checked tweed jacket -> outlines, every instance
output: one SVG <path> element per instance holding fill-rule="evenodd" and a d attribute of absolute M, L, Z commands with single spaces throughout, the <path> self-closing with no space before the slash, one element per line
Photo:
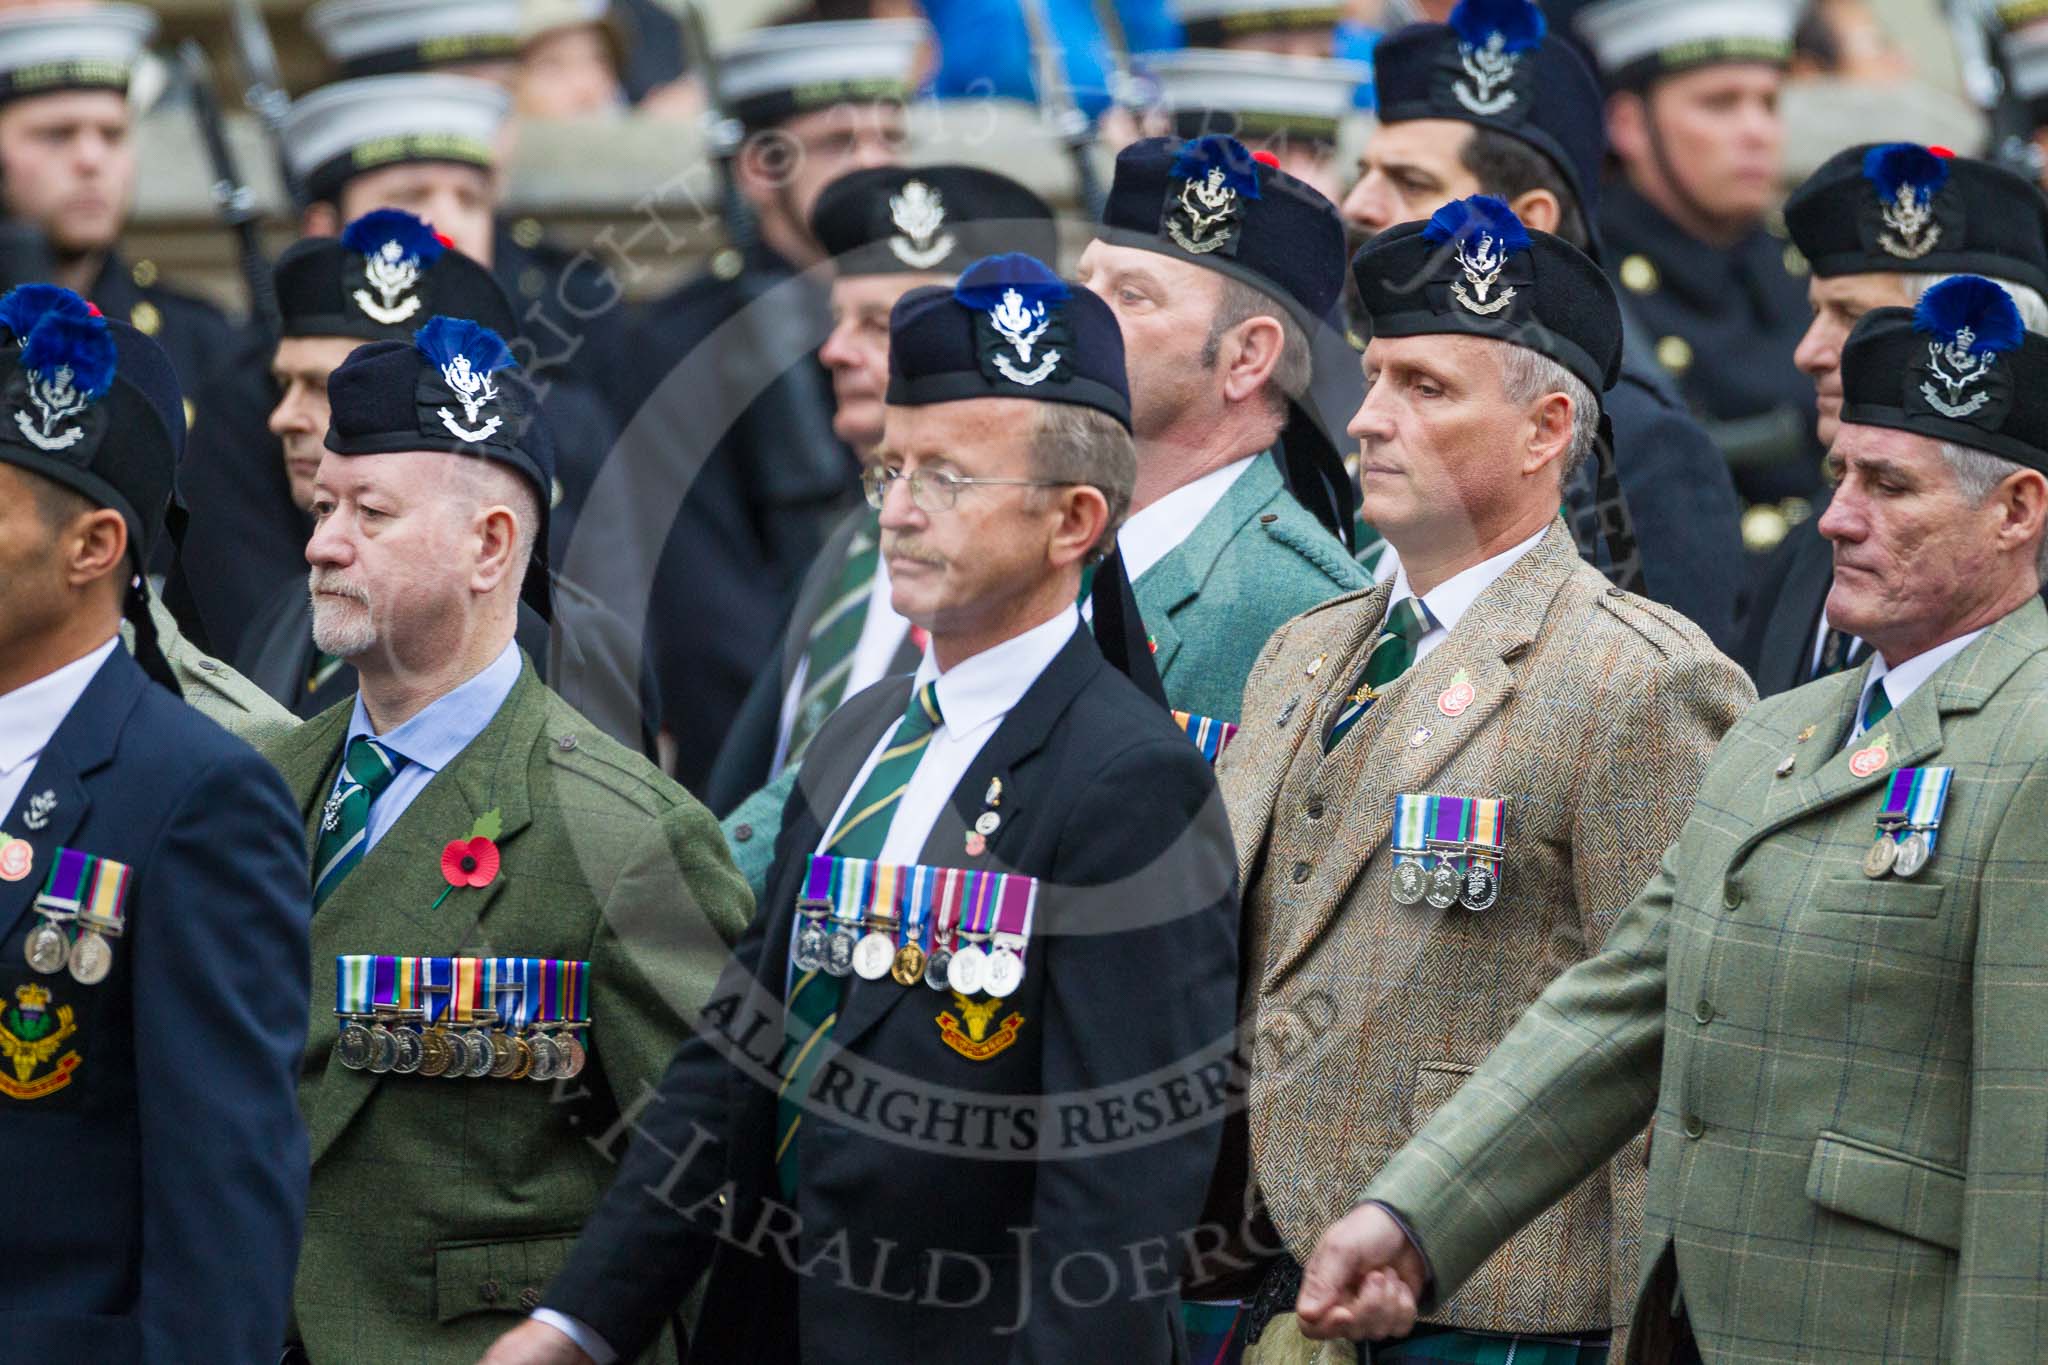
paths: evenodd
<path fill-rule="evenodd" d="M 1867 666 L 1765 701 L 1740 722 L 1711 765 L 1683 835 L 1596 958 L 1556 981 L 1471 1082 L 1368 1191 L 1408 1217 L 1442 1285 L 1456 1285 L 1500 1241 L 1605 1158 L 1656 1109 L 1656 1137 L 1646 1203 L 1643 1280 L 1639 1341 L 1671 1305 L 1671 1271 L 1708 1362 L 2037 1362 L 2048 1339 L 2048 611 L 2034 599 L 1948 661 L 1882 724 L 1889 761 L 1859 779 L 1847 744 Z M 1930 764 L 1955 769 L 1935 856 L 1918 877 L 1869 880 L 1860 871 L 1892 771 Z"/>
<path fill-rule="evenodd" d="M 314 992 L 299 1095 L 310 1137 L 312 1184 L 294 1300 L 294 1326 L 314 1365 L 470 1365 L 536 1302 L 616 1171 L 594 1144 L 662 1073 L 751 916 L 751 904 L 708 811 L 545 687 L 527 660 L 507 700 L 478 736 L 433 778 L 312 917 Z M 334 957 L 347 953 L 557 957 L 590 961 L 588 1068 L 560 1084 L 351 1072 L 335 1060 Z M 337 770 L 353 697 L 267 745 L 305 818 L 309 850 Z M 501 812 L 501 871 L 486 887 L 449 890 L 438 866 L 442 847 L 491 808 Z"/>
<path fill-rule="evenodd" d="M 1248 891 L 1248 1024 L 1255 1024 L 1248 1109 L 1254 1181 L 1291 1253 L 1304 1262 L 1324 1228 L 1348 1211 L 1388 1157 L 1448 1098 L 1556 974 L 1595 951 L 1679 830 L 1713 746 L 1754 695 L 1744 675 L 1680 614 L 1616 590 L 1581 560 L 1561 520 L 1481 595 L 1443 643 L 1391 686 L 1327 758 L 1321 739 L 1354 683 L 1389 604 L 1388 585 L 1338 600 L 1289 622 L 1272 640 L 1248 682 L 1242 729 L 1218 769 Z M 1639 1148 L 1584 1184 L 1429 1315 L 1436 1322 L 1499 1333 L 1598 1330 L 1626 1322 L 1643 1167 Z M 1390 835 L 1396 795 L 1404 793 L 1504 798 L 1506 837 L 1499 902 L 1483 913 L 1392 902 Z M 1449 715 L 1439 701 L 1461 676 L 1475 692 L 1463 713 Z"/>

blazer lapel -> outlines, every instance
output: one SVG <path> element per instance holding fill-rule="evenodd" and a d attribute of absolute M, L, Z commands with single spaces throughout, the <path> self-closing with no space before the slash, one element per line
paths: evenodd
<path fill-rule="evenodd" d="M 1281 490 L 1280 474 L 1269 456 L 1261 454 L 1248 467 L 1186 537 L 1132 583 L 1134 596 L 1155 646 L 1153 662 L 1164 679 L 1183 641 L 1172 618 L 1197 599 L 1214 566 L 1243 526 Z"/>
<path fill-rule="evenodd" d="M 1342 877 L 1329 881 L 1330 896 L 1301 917 L 1293 938 L 1277 947 L 1270 972 L 1277 977 L 1303 957 L 1339 913 L 1356 881 L 1390 836 L 1395 797 L 1405 793 L 1424 793 L 1454 757 L 1470 754 L 1484 728 L 1513 694 L 1516 679 L 1510 665 L 1536 638 L 1560 587 L 1578 565 L 1576 545 L 1560 520 L 1540 543 L 1490 585 L 1448 635 L 1401 683 L 1376 733 L 1364 770 L 1367 776 L 1346 808 L 1343 825 L 1330 846 L 1330 857 L 1347 859 Z M 1472 699 L 1453 717 L 1443 708 L 1448 689 L 1461 682 L 1472 687 Z"/>
<path fill-rule="evenodd" d="M 10 936 L 46 883 L 58 849 L 67 846 L 91 809 L 85 778 L 111 761 L 124 723 L 144 687 L 153 685 L 123 649 L 117 648 L 95 674 L 51 738 L 28 776 L 15 805 L 0 826 L 11 838 L 27 840 L 34 855 L 31 870 L 20 882 L 0 882 L 0 941 Z"/>
<path fill-rule="evenodd" d="M 1761 840 L 1805 816 L 1881 787 L 1897 769 L 1923 765 L 1942 750 L 1944 717 L 1979 710 L 2028 658 L 2048 647 L 2048 612 L 2037 597 L 2004 618 L 1939 670 L 1871 733 L 1847 743 L 1870 671 L 1869 665 L 1813 686 L 1837 689 L 1824 718 L 1817 722 L 1815 738 L 1835 743 L 1835 750 L 1811 776 L 1772 782 L 1766 793 L 1762 818 L 1737 850 L 1737 861 Z M 1860 776 L 1854 771 L 1856 754 L 1871 748 L 1880 735 L 1886 740 L 1884 761 Z"/>
<path fill-rule="evenodd" d="M 1092 636 L 1084 627 L 1071 639 L 998 726 L 968 768 L 927 837 L 919 859 L 922 865 L 981 868 L 1005 872 L 1020 870 L 1014 861 L 1022 845 L 1023 816 L 1030 795 L 1014 771 L 1043 747 L 1076 694 L 1101 664 Z M 834 1030 L 834 1044 L 848 1047 L 904 999 L 922 988 L 906 988 L 887 978 L 873 982 L 850 978 L 847 997 Z M 987 807 L 984 799 L 994 778 L 1002 781 L 999 828 L 987 837 L 987 851 L 977 858 L 965 854 L 965 834 Z"/>
<path fill-rule="evenodd" d="M 546 717 L 547 695 L 528 661 L 505 704 L 482 732 L 437 774 L 314 915 L 311 936 L 316 983 L 327 979 L 321 965 L 347 953 L 394 951 L 399 942 L 408 956 L 480 955 L 486 951 L 476 931 L 480 917 L 518 874 L 518 835 L 532 823 L 531 763 Z M 308 1121 L 312 1161 L 318 1161 L 378 1086 L 380 1075 L 341 1068 L 330 1056 L 338 1025 L 330 1011 L 321 1009 L 317 993 L 309 1044 L 330 1058 Z M 450 887 L 439 868 L 440 851 L 449 840 L 466 837 L 479 816 L 492 809 L 500 814 L 498 845 L 506 858 L 503 872 L 484 888 Z"/>

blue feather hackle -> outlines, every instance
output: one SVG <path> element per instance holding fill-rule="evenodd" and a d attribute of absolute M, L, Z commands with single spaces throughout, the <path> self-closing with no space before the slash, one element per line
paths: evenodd
<path fill-rule="evenodd" d="M 1516 53 L 1538 47 L 1548 29 L 1543 14 L 1531 0 L 1460 0 L 1449 16 L 1448 24 L 1463 42 L 1475 48 L 1485 47 L 1496 33 L 1501 36 L 1504 52 Z"/>
<path fill-rule="evenodd" d="M 1901 185 L 1912 186 L 1914 201 L 1924 205 L 1946 182 L 1950 171 L 1946 160 L 1920 144 L 1901 142 L 1873 146 L 1864 156 L 1863 175 L 1875 188 L 1881 200 L 1887 204 L 1895 202 Z"/>
<path fill-rule="evenodd" d="M 2001 354 L 2019 347 L 2026 332 L 2016 304 L 2003 288 L 1989 280 L 1975 276 L 1955 276 L 1931 287 L 1921 298 L 1914 311 L 1914 328 L 1951 345 L 1965 328 L 1973 335 L 1968 348 L 1973 355 Z"/>
<path fill-rule="evenodd" d="M 378 209 L 365 214 L 347 225 L 341 233 L 342 244 L 357 254 L 369 256 L 381 251 L 386 243 L 397 241 L 405 256 L 416 257 L 422 267 L 430 265 L 447 249 L 429 225 L 409 212 L 393 209 Z"/>
<path fill-rule="evenodd" d="M 1183 143 L 1169 171 L 1172 177 L 1184 180 L 1206 180 L 1212 170 L 1219 168 L 1223 171 L 1223 184 L 1247 199 L 1258 199 L 1260 195 L 1257 164 L 1251 151 L 1236 139 L 1222 135 L 1208 135 Z"/>
<path fill-rule="evenodd" d="M 71 290 L 51 284 L 33 283 L 17 286 L 0 299 L 0 325 L 16 341 L 24 339 L 38 321 L 53 311 L 80 318 L 92 316 L 94 311 L 91 305 Z"/>
<path fill-rule="evenodd" d="M 1043 303 L 1049 308 L 1065 302 L 1070 296 L 1070 288 L 1052 269 L 1036 258 L 1024 253 L 1005 253 L 987 257 L 973 263 L 964 271 L 954 290 L 954 299 L 969 309 L 984 311 L 1000 306 L 1005 291 L 1016 290 L 1028 307 Z"/>
<path fill-rule="evenodd" d="M 70 369 L 72 385 L 91 401 L 104 397 L 116 373 L 117 349 L 105 319 L 94 312 L 75 313 L 61 306 L 45 313 L 28 331 L 20 358 L 21 368 L 44 377 L 53 376 L 60 368 Z"/>
<path fill-rule="evenodd" d="M 1476 195 L 1447 203 L 1433 214 L 1423 233 L 1424 239 L 1433 242 L 1462 242 L 1486 233 L 1494 237 L 1497 248 L 1509 254 L 1518 253 L 1530 248 L 1531 240 L 1522 223 L 1505 201 L 1493 196 Z"/>
<path fill-rule="evenodd" d="M 469 320 L 436 315 L 415 332 L 414 341 L 419 353 L 438 368 L 447 365 L 458 355 L 466 357 L 472 371 L 487 374 L 515 365 L 515 360 L 502 338 L 490 328 Z"/>

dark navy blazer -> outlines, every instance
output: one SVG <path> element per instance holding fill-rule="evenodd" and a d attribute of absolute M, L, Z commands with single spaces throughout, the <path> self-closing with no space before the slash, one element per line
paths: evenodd
<path fill-rule="evenodd" d="M 277 1359 L 300 1239 L 309 1164 L 295 1081 L 308 1015 L 310 902 L 303 825 L 281 776 L 251 749 L 147 678 L 125 650 L 115 649 L 56 731 L 0 828 L 32 849 L 33 870 L 17 880 L 0 880 L 0 1024 L 12 1037 L 0 1064 L 0 1170 L 6 1171 L 7 1256 L 0 1282 L 0 1362 L 240 1365 Z M 129 865 L 133 878 L 109 976 L 94 986 L 28 967 L 23 943 L 40 920 L 31 907 L 64 846 Z M 22 1050 L 11 1041 L 61 1035 L 55 1048 Z"/>

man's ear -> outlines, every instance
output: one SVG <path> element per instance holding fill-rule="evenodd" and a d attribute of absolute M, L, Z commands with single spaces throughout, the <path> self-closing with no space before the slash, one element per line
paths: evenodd
<path fill-rule="evenodd" d="M 1609 143 L 1618 157 L 1631 162 L 1640 161 L 1649 155 L 1648 111 L 1644 97 L 1633 92 L 1623 91 L 1610 96 L 1606 108 Z"/>
<path fill-rule="evenodd" d="M 1530 435 L 1521 466 L 1523 476 L 1533 476 L 1547 466 L 1555 466 L 1561 478 L 1564 458 L 1569 451 L 1574 421 L 1572 399 L 1564 393 L 1555 391 L 1544 395 L 1538 400 L 1532 412 Z"/>
<path fill-rule="evenodd" d="M 511 508 L 501 503 L 480 508 L 476 516 L 474 531 L 478 548 L 470 582 L 471 590 L 481 595 L 494 591 L 511 575 L 524 567 L 515 563 L 520 536 L 519 517 Z"/>
<path fill-rule="evenodd" d="M 307 205 L 302 214 L 301 226 L 303 237 L 332 237 L 339 233 L 341 225 L 338 210 L 334 204 L 324 201 L 317 201 Z"/>
<path fill-rule="evenodd" d="M 1562 217 L 1561 205 L 1556 193 L 1547 188 L 1538 187 L 1526 191 L 1511 200 L 1510 207 L 1527 228 L 1555 234 Z"/>
<path fill-rule="evenodd" d="M 1048 549 L 1048 560 L 1056 569 L 1080 563 L 1101 539 L 1108 523 L 1108 504 L 1100 490 L 1090 485 L 1076 485 L 1055 491 L 1059 498 L 1060 520 L 1054 529 Z"/>
<path fill-rule="evenodd" d="M 733 162 L 737 186 L 744 198 L 757 208 L 772 202 L 777 191 L 788 183 L 795 169 L 795 160 L 804 154 L 793 138 L 778 129 L 765 129 L 748 137 Z"/>
<path fill-rule="evenodd" d="M 1280 322 L 1271 316 L 1259 315 L 1248 319 L 1226 333 L 1218 358 L 1223 373 L 1224 395 L 1231 402 L 1242 402 L 1256 395 L 1271 377 L 1280 362 L 1285 342 L 1285 332 Z"/>
<path fill-rule="evenodd" d="M 2048 529 L 2048 480 L 2039 471 L 2024 469 L 2007 478 L 1991 495 L 2001 510 L 2001 520 L 1995 532 L 2001 550 L 2025 550 L 2038 561 L 2038 540 Z"/>
<path fill-rule="evenodd" d="M 57 542 L 67 585 L 78 590 L 111 575 L 125 583 L 130 574 L 126 523 L 120 512 L 107 508 L 93 508 L 80 514 L 58 532 Z"/>

